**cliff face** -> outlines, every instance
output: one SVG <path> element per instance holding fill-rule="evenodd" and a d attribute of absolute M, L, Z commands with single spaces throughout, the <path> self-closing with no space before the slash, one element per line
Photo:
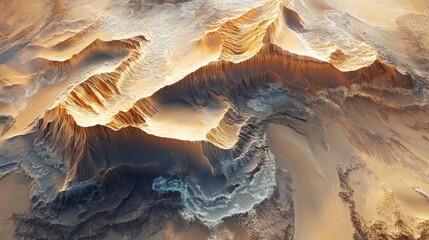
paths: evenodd
<path fill-rule="evenodd" d="M 12 171 L 22 170 L 32 178 L 32 205 L 28 211 L 14 217 L 13 237 L 30 239 L 36 230 L 41 238 L 115 238 L 119 237 L 167 239 L 209 238 L 228 239 L 350 239 L 426 239 L 428 232 L 429 154 L 427 147 L 429 136 L 428 83 L 426 33 L 427 13 L 416 3 L 393 4 L 387 11 L 397 17 L 396 24 L 355 11 L 350 4 L 370 11 L 368 1 L 344 3 L 333 0 L 294 0 L 148 1 L 109 1 L 45 2 L 0 4 L 7 14 L 0 26 L 0 180 Z M 45 15 L 37 14 L 45 7 L 51 10 Z"/>
<path fill-rule="evenodd" d="M 188 103 L 187 108 L 199 108 L 199 101 L 207 101 L 212 98 L 216 104 L 212 114 L 212 119 L 224 119 L 233 125 L 240 124 L 240 121 L 236 123 L 232 120 L 222 117 L 228 109 L 232 109 L 235 102 L 240 101 L 241 95 L 250 95 L 252 88 L 262 87 L 268 84 L 277 84 L 285 87 L 295 93 L 303 93 L 308 96 L 329 89 L 341 87 L 348 87 L 354 84 L 367 84 L 381 88 L 413 88 L 412 77 L 401 74 L 393 67 L 376 61 L 369 66 L 355 71 L 343 72 L 337 69 L 331 64 L 308 57 L 299 56 L 285 51 L 275 45 L 267 44 L 255 56 L 248 60 L 236 64 L 225 61 L 221 61 L 209 64 L 192 73 L 177 83 L 161 89 L 150 97 L 139 100 L 128 110 L 113 116 L 112 122 L 107 125 L 116 129 L 128 126 L 138 127 L 157 136 L 177 138 L 167 132 L 158 132 L 152 128 L 151 124 L 158 124 L 155 119 L 170 104 L 183 101 Z M 195 115 L 190 116 L 186 121 L 192 121 L 193 117 L 202 118 L 208 112 L 200 111 L 194 111 Z M 198 140 L 209 140 L 216 145 L 215 136 L 211 133 L 209 139 L 205 139 L 203 133 Z M 216 123 L 201 120 L 203 126 L 199 126 L 203 132 L 205 123 L 217 127 Z M 191 134 L 188 139 L 185 133 L 179 137 L 185 140 L 194 140 Z M 220 114 L 220 118 L 214 115 L 216 112 Z M 224 142 L 226 137 L 219 136 Z M 233 141 L 228 146 L 233 147 Z M 226 133 L 234 130 L 222 131 Z M 183 124 L 181 128 L 187 128 Z M 208 127 L 205 131 L 210 131 Z"/>

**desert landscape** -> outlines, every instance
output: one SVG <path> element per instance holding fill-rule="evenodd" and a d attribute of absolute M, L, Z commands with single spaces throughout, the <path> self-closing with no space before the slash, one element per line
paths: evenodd
<path fill-rule="evenodd" d="M 200 240 L 295 239 L 299 240 L 368 239 L 429 239 L 429 2 L 424 0 L 176 0 L 15 0 L 0 2 L 0 160 L 0 239 L 139 239 Z"/>

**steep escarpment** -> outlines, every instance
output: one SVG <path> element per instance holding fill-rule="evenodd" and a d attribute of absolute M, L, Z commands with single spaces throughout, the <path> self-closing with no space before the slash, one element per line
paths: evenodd
<path fill-rule="evenodd" d="M 234 136 L 243 120 L 237 119 L 234 108 L 230 105 L 236 105 L 240 100 L 241 96 L 252 96 L 252 89 L 273 83 L 286 87 L 295 93 L 313 94 L 331 88 L 348 87 L 354 84 L 367 84 L 381 88 L 413 88 L 412 77 L 401 74 L 393 67 L 377 61 L 367 67 L 352 72 L 343 72 L 337 69 L 331 64 L 307 57 L 299 56 L 285 51 L 274 45 L 266 45 L 253 58 L 237 64 L 225 61 L 215 62 L 200 69 L 189 75 L 177 83 L 162 89 L 150 97 L 136 102 L 132 108 L 113 117 L 112 122 L 107 125 L 116 129 L 128 126 L 135 126 L 158 136 L 177 138 L 168 132 L 157 131 L 150 125 L 155 123 L 149 119 L 154 119 L 162 111 L 163 107 L 176 102 L 182 102 L 185 109 L 195 109 L 194 116 L 203 119 L 205 113 L 197 110 L 204 101 L 208 103 L 212 102 L 213 114 L 219 112 L 223 120 L 213 124 L 201 119 L 202 124 L 209 124 L 217 128 L 206 132 L 208 140 L 217 145 L 214 135 L 219 135 L 220 145 L 231 146 L 234 142 Z M 221 129 L 225 127 L 225 122 L 229 122 L 227 131 Z M 186 139 L 186 134 L 180 137 Z M 193 140 L 191 134 L 189 140 Z M 185 129 L 188 126 L 182 125 Z"/>
<path fill-rule="evenodd" d="M 105 105 L 113 96 L 121 94 L 120 90 L 124 87 L 126 81 L 122 80 L 129 77 L 133 71 L 139 71 L 139 69 L 134 66 L 140 62 L 142 47 L 146 40 L 143 36 L 132 39 L 120 41 L 120 45 L 124 46 L 120 49 L 130 49 L 131 53 L 113 72 L 97 74 L 92 76 L 73 89 L 73 91 L 69 93 L 67 98 L 63 101 L 61 105 L 73 112 L 81 113 L 96 112 L 98 108 L 103 108 Z M 89 104 L 95 104 L 92 106 Z"/>
<path fill-rule="evenodd" d="M 18 49 L 6 43 L 11 49 L 3 55 L 8 59 L 0 69 L 6 80 L 6 86 L 18 83 L 26 93 L 20 97 L 25 101 L 15 101 L 6 110 L 15 109 L 12 115 L 16 118 L 15 128 L 11 129 L 4 138 L 8 138 L 21 132 L 45 111 L 61 103 L 81 126 L 92 126 L 96 124 L 108 124 L 112 116 L 129 109 L 134 102 L 151 95 L 162 87 L 175 83 L 187 74 L 212 61 L 222 58 L 234 58 L 238 61 L 249 58 L 263 46 L 262 36 L 268 26 L 275 18 L 277 1 L 260 0 L 255 2 L 224 4 L 218 3 L 206 4 L 202 1 L 194 2 L 187 1 L 158 3 L 152 2 L 140 3 L 138 8 L 133 4 L 114 3 L 110 5 L 106 2 L 92 3 L 86 2 L 77 7 L 78 3 L 59 4 L 58 11 L 54 11 L 57 7 L 53 7 L 51 20 L 43 19 L 39 33 Z M 164 21 L 180 23 L 180 26 L 164 28 L 154 32 L 158 17 L 152 14 L 139 14 L 140 12 L 149 11 L 155 5 L 162 15 L 170 17 Z M 36 107 L 30 105 L 35 98 L 44 100 Z M 234 37 L 236 32 L 240 32 L 240 38 Z M 193 24 L 198 15 L 199 23 Z M 200 6 L 199 11 L 194 11 L 196 6 Z M 206 9 L 209 14 L 202 14 Z M 19 114 L 20 110 L 27 114 Z M 232 53 L 237 50 L 242 53 Z M 226 6 L 233 6 L 229 10 Z M 182 8 L 175 7 L 180 4 Z"/>
<path fill-rule="evenodd" d="M 69 168 L 66 186 L 74 182 L 80 182 L 91 178 L 95 176 L 101 171 L 125 164 L 143 165 L 148 164 L 160 165 L 165 167 L 168 165 L 173 168 L 175 162 L 186 169 L 187 165 L 199 168 L 199 172 L 202 174 L 206 171 L 211 171 L 211 165 L 201 154 L 201 145 L 197 143 L 187 142 L 183 142 L 171 139 L 162 139 L 149 135 L 138 129 L 132 128 L 126 128 L 120 131 L 114 131 L 108 128 L 101 126 L 86 128 L 78 126 L 71 116 L 62 107 L 58 107 L 47 112 L 44 117 L 38 123 L 36 130 L 33 134 L 36 146 L 42 147 L 62 160 L 67 162 Z M 179 160 L 183 158 L 187 160 Z"/>
<path fill-rule="evenodd" d="M 239 62 L 247 59 L 257 53 L 262 46 L 263 38 L 265 35 L 266 30 L 277 17 L 277 9 L 279 5 L 279 1 L 271 1 L 260 7 L 251 10 L 238 18 L 234 19 L 222 24 L 218 30 L 216 30 L 222 37 L 223 42 L 222 47 L 222 51 L 220 57 L 221 60 L 233 62 Z"/>

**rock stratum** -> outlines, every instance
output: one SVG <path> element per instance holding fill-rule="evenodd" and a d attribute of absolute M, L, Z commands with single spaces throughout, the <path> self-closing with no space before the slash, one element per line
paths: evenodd
<path fill-rule="evenodd" d="M 357 1 L 325 0 L 105 0 L 0 1 L 0 170 L 0 205 L 0 239 L 429 239 L 429 4 L 424 0 Z"/>

